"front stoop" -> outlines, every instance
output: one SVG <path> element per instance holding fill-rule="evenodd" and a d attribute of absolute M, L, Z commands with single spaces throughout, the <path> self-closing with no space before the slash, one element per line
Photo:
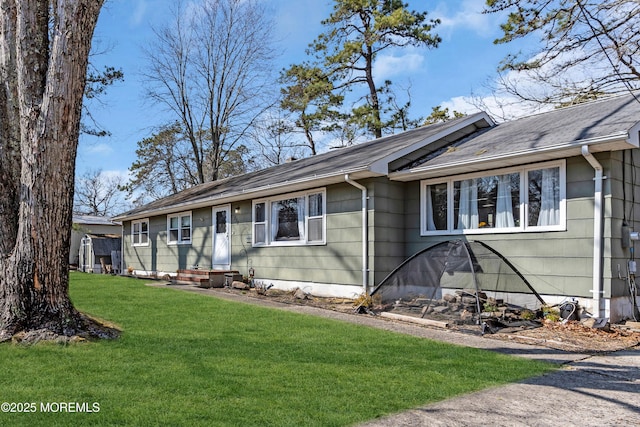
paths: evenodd
<path fill-rule="evenodd" d="M 228 275 L 234 276 L 239 274 L 239 272 L 235 270 L 212 270 L 190 269 L 183 270 L 178 270 L 177 276 L 172 279 L 172 284 L 179 285 L 192 285 L 204 288 L 221 288 L 225 286 L 225 280 Z"/>

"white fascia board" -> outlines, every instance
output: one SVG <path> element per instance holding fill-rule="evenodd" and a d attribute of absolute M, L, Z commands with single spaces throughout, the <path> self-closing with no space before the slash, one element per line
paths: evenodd
<path fill-rule="evenodd" d="M 634 146 L 635 148 L 639 148 L 640 146 L 640 122 L 638 122 L 632 127 L 630 129 L 628 133 L 628 142 Z"/>
<path fill-rule="evenodd" d="M 495 123 L 486 112 L 480 112 L 469 116 L 452 127 L 446 129 L 403 149 L 377 160 L 370 165 L 369 169 L 373 172 L 385 175 L 389 173 L 388 168 L 389 164 L 394 161 L 417 150 L 446 137 L 456 132 L 460 131 L 466 127 L 484 121 L 488 126 L 484 127 L 491 127 L 495 126 Z"/>
<path fill-rule="evenodd" d="M 466 159 L 432 166 L 418 167 L 389 174 L 390 179 L 396 181 L 408 181 L 445 176 L 511 166 L 528 163 L 551 160 L 581 155 L 582 145 L 588 145 L 592 153 L 607 151 L 614 151 L 634 148 L 638 148 L 638 141 L 633 141 L 626 132 L 603 137 L 588 139 L 559 144 L 539 149 L 530 149 L 492 156 L 483 157 L 479 159 Z"/>
<path fill-rule="evenodd" d="M 361 179 L 369 177 L 380 176 L 376 174 L 368 172 L 367 168 L 356 168 L 349 170 L 345 169 L 328 174 L 316 175 L 293 181 L 287 181 L 276 184 L 271 184 L 259 187 L 228 192 L 210 197 L 193 201 L 189 201 L 164 207 L 137 212 L 131 215 L 123 215 L 113 218 L 121 221 L 127 221 L 179 212 L 241 201 L 255 199 L 265 197 L 272 195 L 288 193 L 310 188 L 340 183 L 344 183 L 344 175 L 349 174 L 355 179 Z"/>

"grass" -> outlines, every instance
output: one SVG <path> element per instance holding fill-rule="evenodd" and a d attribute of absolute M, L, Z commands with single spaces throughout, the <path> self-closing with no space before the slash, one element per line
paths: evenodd
<path fill-rule="evenodd" d="M 349 425 L 457 395 L 542 374 L 554 368 L 548 364 L 451 345 L 331 320 L 226 301 L 167 288 L 147 288 L 142 280 L 75 273 L 71 273 L 71 297 L 79 309 L 119 325 L 124 331 L 120 339 L 69 345 L 41 344 L 28 348 L 7 344 L 0 345 L 0 402 L 35 403 L 36 413 L 0 413 L 0 425 L 56 426 L 79 425 L 259 426 L 334 426 Z M 89 413 L 41 412 L 41 403 L 75 402 L 99 405 L 99 410 Z"/>

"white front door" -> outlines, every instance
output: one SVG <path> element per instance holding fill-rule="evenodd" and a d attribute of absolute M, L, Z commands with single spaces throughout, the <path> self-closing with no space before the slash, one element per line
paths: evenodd
<path fill-rule="evenodd" d="M 230 222 L 231 216 L 230 205 L 217 207 L 213 207 L 213 251 L 212 268 L 216 270 L 230 270 L 231 259 Z"/>

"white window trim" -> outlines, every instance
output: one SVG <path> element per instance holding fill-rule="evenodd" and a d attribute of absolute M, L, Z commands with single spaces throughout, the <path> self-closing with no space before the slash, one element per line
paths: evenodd
<path fill-rule="evenodd" d="M 191 211 L 187 211 L 174 214 L 167 215 L 167 233 L 166 237 L 167 245 L 188 245 L 192 243 L 193 231 L 193 220 Z M 182 235 L 181 218 L 187 216 L 190 218 L 190 236 L 189 240 L 182 240 Z M 171 233 L 170 222 L 172 218 L 178 218 L 178 240 L 171 240 Z"/>
<path fill-rule="evenodd" d="M 300 192 L 281 194 L 267 198 L 257 199 L 252 201 L 252 247 L 259 247 L 297 246 L 313 246 L 326 245 L 326 188 L 321 188 Z M 271 213 L 272 211 L 271 204 L 286 199 L 298 198 L 305 197 L 305 241 L 276 241 L 272 240 L 271 231 Z M 322 240 L 314 241 L 309 241 L 309 196 L 315 194 L 322 194 Z M 265 224 L 265 242 L 255 243 L 255 206 L 261 203 L 265 203 L 265 221 L 258 224 Z M 319 218 L 319 216 L 314 216 L 313 218 Z"/>
<path fill-rule="evenodd" d="M 496 169 L 475 173 L 451 176 L 439 179 L 422 180 L 420 184 L 420 236 L 446 235 L 471 235 L 517 233 L 532 233 L 552 231 L 566 231 L 567 227 L 566 206 L 566 160 L 554 161 L 500 169 Z M 454 182 L 463 180 L 489 176 L 509 174 L 520 172 L 520 226 L 507 228 L 485 228 L 457 230 L 453 229 L 454 219 Z M 548 226 L 527 226 L 528 210 L 528 172 L 534 170 L 547 169 L 547 168 L 559 167 L 560 191 L 560 219 L 558 225 Z M 447 184 L 447 230 L 428 230 L 426 208 L 427 186 L 434 184 Z"/>
<path fill-rule="evenodd" d="M 131 221 L 131 245 L 138 247 L 144 247 L 149 246 L 150 242 L 150 225 L 149 218 L 142 219 Z M 142 230 L 142 226 L 141 224 L 146 222 L 147 226 L 147 242 L 145 243 L 135 242 L 135 238 L 136 234 L 134 232 L 134 224 L 140 224 L 140 230 Z M 138 235 L 142 235 L 141 231 Z"/>

